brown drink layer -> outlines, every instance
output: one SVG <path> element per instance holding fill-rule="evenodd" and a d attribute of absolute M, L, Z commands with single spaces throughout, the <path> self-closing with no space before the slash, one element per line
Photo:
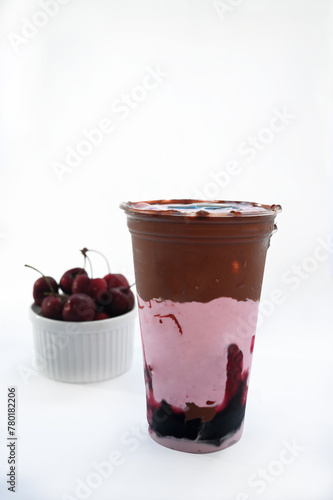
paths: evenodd
<path fill-rule="evenodd" d="M 137 292 L 144 301 L 161 298 L 179 302 L 208 302 L 219 297 L 230 297 L 240 301 L 250 299 L 257 301 L 260 297 L 266 254 L 270 239 L 275 228 L 274 221 L 276 214 L 281 208 L 275 205 L 260 205 L 253 203 L 253 207 L 261 207 L 262 211 L 242 213 L 236 210 L 217 215 L 210 213 L 204 209 L 190 215 L 178 212 L 172 209 L 157 211 L 135 208 L 137 204 L 129 202 L 121 205 L 127 215 L 128 226 L 132 236 L 134 262 Z M 159 205 L 205 203 L 229 203 L 235 205 L 243 203 L 222 201 L 206 202 L 199 200 L 158 200 L 141 203 L 152 205 Z"/>

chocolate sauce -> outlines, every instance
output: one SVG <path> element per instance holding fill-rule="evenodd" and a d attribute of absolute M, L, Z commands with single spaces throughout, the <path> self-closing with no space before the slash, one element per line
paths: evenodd
<path fill-rule="evenodd" d="M 228 297 L 244 301 L 248 299 L 259 300 L 260 296 L 266 255 L 270 237 L 274 230 L 274 220 L 281 207 L 277 205 L 270 206 L 246 202 L 232 202 L 226 201 L 204 202 L 197 200 L 156 200 L 151 202 L 125 203 L 121 205 L 127 215 L 128 226 L 132 237 L 137 292 L 145 302 L 158 297 L 179 302 L 195 301 L 207 302 L 220 297 Z M 160 206 L 162 210 L 150 210 L 149 206 Z M 223 212 L 219 214 L 218 203 L 223 204 Z M 187 216 L 186 207 L 194 207 L 189 209 Z M 251 206 L 256 212 L 251 212 Z"/>
<path fill-rule="evenodd" d="M 163 318 L 171 318 L 175 323 L 181 335 L 183 332 L 182 333 L 182 329 L 177 319 L 174 314 L 162 315 L 158 314 L 153 316 Z M 160 323 L 162 323 L 162 321 L 160 318 Z"/>

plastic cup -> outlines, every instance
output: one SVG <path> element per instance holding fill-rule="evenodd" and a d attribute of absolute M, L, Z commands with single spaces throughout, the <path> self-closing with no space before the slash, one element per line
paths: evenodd
<path fill-rule="evenodd" d="M 266 256 L 272 234 L 276 228 L 274 220 L 281 208 L 278 204 L 270 206 L 247 202 L 183 200 L 159 200 L 153 201 L 121 204 L 127 215 L 127 221 L 132 240 L 140 325 L 143 349 L 149 431 L 152 438 L 161 445 L 178 450 L 195 453 L 211 452 L 223 449 L 237 442 L 242 434 L 260 296 Z"/>

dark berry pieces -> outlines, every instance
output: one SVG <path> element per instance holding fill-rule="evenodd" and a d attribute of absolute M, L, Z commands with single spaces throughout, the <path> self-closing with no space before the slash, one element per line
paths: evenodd
<path fill-rule="evenodd" d="M 236 344 L 231 344 L 228 349 L 227 375 L 226 393 L 229 399 L 230 399 L 236 394 L 242 380 L 243 362 L 243 354 Z"/>
<path fill-rule="evenodd" d="M 251 340 L 251 344 L 250 349 L 251 355 L 253 352 L 255 340 L 255 335 L 253 335 Z"/>

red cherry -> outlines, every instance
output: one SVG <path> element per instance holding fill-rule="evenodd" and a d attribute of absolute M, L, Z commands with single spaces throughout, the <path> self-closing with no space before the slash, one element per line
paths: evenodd
<path fill-rule="evenodd" d="M 65 303 L 63 309 L 62 316 L 63 320 L 68 321 L 89 321 L 94 320 L 95 316 L 95 304 L 91 297 L 85 294 L 81 293 L 77 293 L 70 296 Z"/>
<path fill-rule="evenodd" d="M 41 315 L 46 318 L 58 320 L 62 320 L 62 314 L 64 303 L 64 301 L 62 297 L 50 295 L 44 298 L 41 305 Z"/>
<path fill-rule="evenodd" d="M 226 389 L 226 394 L 229 399 L 235 396 L 239 388 L 242 381 L 243 361 L 243 353 L 236 344 L 231 344 L 228 348 L 227 376 Z"/>
<path fill-rule="evenodd" d="M 128 310 L 126 311 L 131 311 L 134 307 L 135 302 L 135 298 L 133 293 L 131 289 L 129 288 L 128 287 L 126 292 L 125 292 L 128 298 Z"/>
<path fill-rule="evenodd" d="M 42 277 L 37 280 L 34 284 L 33 289 L 33 297 L 36 304 L 40 306 L 47 293 L 57 293 L 58 291 L 58 285 L 55 280 L 51 277 L 47 276 L 49 277 Z"/>
<path fill-rule="evenodd" d="M 127 280 L 124 275 L 120 274 L 115 274 L 109 273 L 103 278 L 107 281 L 109 289 L 115 288 L 123 286 L 125 287 L 129 287 L 129 284 Z"/>
<path fill-rule="evenodd" d="M 100 308 L 103 310 L 107 305 L 111 303 L 112 299 L 112 294 L 111 290 L 107 289 L 106 290 L 102 290 L 98 292 L 96 301 L 98 309 Z"/>
<path fill-rule="evenodd" d="M 95 278 L 90 280 L 89 288 L 89 292 L 88 293 L 93 299 L 98 300 L 100 296 L 101 297 L 103 296 L 103 292 L 107 291 L 108 287 L 107 281 L 105 279 L 101 278 Z"/>
<path fill-rule="evenodd" d="M 107 313 L 102 311 L 103 312 L 98 312 L 95 317 L 95 320 L 100 320 L 109 319 L 110 317 Z"/>
<path fill-rule="evenodd" d="M 91 279 L 85 274 L 78 274 L 74 279 L 72 285 L 71 292 L 72 294 L 81 293 L 85 294 L 90 295 L 89 291 L 90 289 L 90 285 Z"/>
<path fill-rule="evenodd" d="M 111 317 L 119 316 L 127 312 L 129 303 L 127 295 L 125 294 L 121 288 L 113 288 L 110 290 L 112 294 L 112 299 L 110 303 L 105 306 L 106 311 L 110 314 Z"/>
<path fill-rule="evenodd" d="M 86 271 L 82 268 L 76 267 L 78 268 L 73 268 L 65 272 L 61 278 L 60 283 L 60 287 L 64 293 L 69 294 L 73 293 L 72 292 L 72 288 L 73 282 L 76 276 L 81 275 L 87 275 Z"/>

